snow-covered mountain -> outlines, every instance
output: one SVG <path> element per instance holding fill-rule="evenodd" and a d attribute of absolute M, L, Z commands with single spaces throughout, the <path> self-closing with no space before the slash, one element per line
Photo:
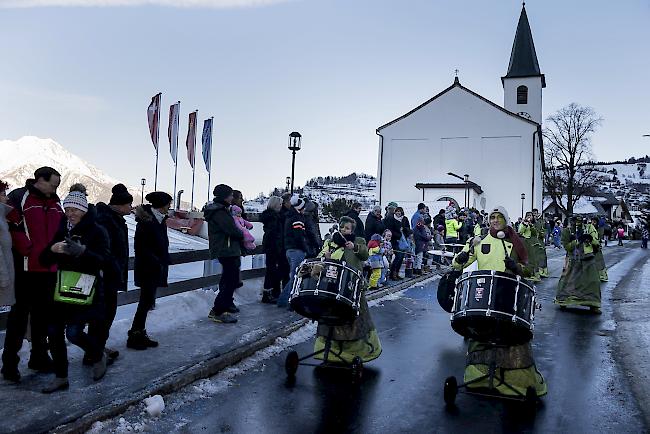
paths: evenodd
<path fill-rule="evenodd" d="M 61 184 L 58 193 L 61 198 L 65 197 L 71 185 L 79 182 L 86 185 L 90 202 L 108 201 L 111 195 L 111 187 L 121 181 L 107 175 L 95 166 L 74 155 L 53 139 L 30 136 L 24 136 L 17 140 L 0 140 L 0 179 L 9 183 L 11 189 L 23 186 L 26 180 L 33 177 L 34 172 L 38 167 L 49 166 L 54 168 L 62 175 Z M 134 197 L 138 198 L 141 194 L 139 188 L 126 186 Z"/>

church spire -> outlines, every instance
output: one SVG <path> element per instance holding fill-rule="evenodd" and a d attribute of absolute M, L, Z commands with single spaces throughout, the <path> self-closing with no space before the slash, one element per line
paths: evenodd
<path fill-rule="evenodd" d="M 539 66 L 534 45 L 532 34 L 526 12 L 525 3 L 523 3 L 521 12 L 513 44 L 507 73 L 505 78 L 542 76 L 543 88 L 545 84 L 544 76 L 541 72 Z"/>

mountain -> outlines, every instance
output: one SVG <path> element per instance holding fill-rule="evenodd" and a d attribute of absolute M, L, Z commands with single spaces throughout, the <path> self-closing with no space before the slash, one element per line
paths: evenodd
<path fill-rule="evenodd" d="M 66 195 L 71 185 L 75 183 L 81 183 L 86 186 L 90 202 L 109 201 L 111 194 L 111 188 L 120 181 L 107 175 L 95 166 L 74 155 L 53 139 L 45 139 L 32 136 L 25 136 L 15 141 L 9 140 L 0 140 L 0 179 L 9 183 L 11 189 L 23 186 L 26 180 L 33 177 L 34 172 L 38 167 L 49 166 L 54 168 L 62 175 L 61 184 L 58 190 L 59 196 L 63 199 Z M 141 192 L 139 187 L 127 187 L 134 198 L 139 199 Z M 134 203 L 140 203 L 136 199 Z"/>

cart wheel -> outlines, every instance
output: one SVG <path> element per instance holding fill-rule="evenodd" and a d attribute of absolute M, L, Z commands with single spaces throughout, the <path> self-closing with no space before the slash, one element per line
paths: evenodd
<path fill-rule="evenodd" d="M 295 350 L 288 353 L 288 354 L 285 360 L 285 370 L 288 376 L 291 377 L 295 376 L 298 368 L 299 363 L 299 359 L 298 354 Z"/>
<path fill-rule="evenodd" d="M 351 364 L 352 381 L 353 383 L 357 383 L 362 379 L 363 371 L 363 363 L 360 357 L 359 356 L 355 356 Z"/>
<path fill-rule="evenodd" d="M 529 410 L 534 411 L 536 407 L 537 401 L 537 394 L 535 388 L 531 386 L 530 386 L 526 388 L 525 400 L 526 406 L 527 406 Z"/>
<path fill-rule="evenodd" d="M 447 406 L 454 406 L 458 389 L 456 377 L 452 376 L 445 379 L 444 390 L 444 400 Z"/>

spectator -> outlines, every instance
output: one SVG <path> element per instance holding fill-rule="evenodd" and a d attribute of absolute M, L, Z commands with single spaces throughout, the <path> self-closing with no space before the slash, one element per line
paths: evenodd
<path fill-rule="evenodd" d="M 389 278 L 393 280 L 401 280 L 402 278 L 399 274 L 406 250 L 404 245 L 400 250 L 400 239 L 404 244 L 404 240 L 407 240 L 410 233 L 410 224 L 408 219 L 404 216 L 404 212 L 402 208 L 398 206 L 394 207 L 390 206 L 395 202 L 390 202 L 387 213 L 384 219 L 384 226 L 391 231 L 392 235 L 391 241 L 394 252 L 394 258 L 390 268 L 390 274 Z"/>
<path fill-rule="evenodd" d="M 289 263 L 289 280 L 283 289 L 277 303 L 278 307 L 287 307 L 291 291 L 293 286 L 296 269 L 305 258 L 308 250 L 308 244 L 306 232 L 306 227 L 303 212 L 306 204 L 305 200 L 296 195 L 291 198 L 292 209 L 287 214 L 284 230 L 284 244 L 286 251 L 286 256 Z"/>
<path fill-rule="evenodd" d="M 460 236 L 459 231 L 463 226 L 458 217 L 454 212 L 451 217 L 445 221 L 446 235 L 446 244 L 457 244 L 460 240 Z"/>
<path fill-rule="evenodd" d="M 96 205 L 97 215 L 97 222 L 107 231 L 111 253 L 104 271 L 104 303 L 105 309 L 103 320 L 91 322 L 89 326 L 89 334 L 98 340 L 102 345 L 110 363 L 119 356 L 119 352 L 105 347 L 106 342 L 117 311 L 117 296 L 119 291 L 127 291 L 128 279 L 129 246 L 128 229 L 124 217 L 132 212 L 133 197 L 123 184 L 117 184 L 112 189 L 112 194 L 108 205 L 101 202 Z M 91 363 L 91 358 L 87 354 L 84 358 L 85 365 Z"/>
<path fill-rule="evenodd" d="M 233 298 L 235 290 L 238 286 L 241 263 L 241 244 L 243 240 L 243 234 L 236 226 L 230 214 L 230 208 L 233 201 L 233 190 L 229 185 L 219 184 L 213 190 L 214 198 L 213 203 L 207 206 L 204 213 L 208 228 L 211 259 L 218 259 L 223 268 L 219 286 L 219 291 L 215 299 L 213 307 L 207 316 L 213 321 L 223 323 L 237 323 L 237 317 L 232 315 L 240 310 L 234 306 Z"/>
<path fill-rule="evenodd" d="M 618 245 L 619 246 L 623 246 L 623 240 L 625 236 L 625 231 L 622 225 L 620 225 L 617 231 Z"/>
<path fill-rule="evenodd" d="M 67 349 L 65 339 L 66 334 L 69 341 L 83 349 L 93 366 L 93 378 L 96 382 L 106 374 L 107 358 L 103 351 L 103 345 L 97 335 L 92 336 L 84 332 L 85 325 L 104 316 L 104 290 L 103 271 L 111 254 L 107 231 L 96 222 L 96 209 L 89 205 L 86 197 L 82 190 L 76 190 L 71 192 L 62 203 L 67 219 L 62 221 L 54 238 L 42 253 L 40 259 L 43 264 L 58 264 L 58 288 L 62 289 L 67 278 L 75 278 L 75 285 L 83 288 L 80 278 L 92 276 L 92 295 L 88 304 L 61 300 L 54 302 L 48 332 L 50 347 L 54 361 L 55 379 L 43 389 L 43 393 L 51 393 L 69 388 Z"/>
<path fill-rule="evenodd" d="M 7 204 L 6 190 L 8 189 L 8 184 L 0 179 L 0 305 L 7 305 L 12 306 L 15 302 L 15 274 L 12 250 L 12 242 L 6 217 L 13 208 Z"/>
<path fill-rule="evenodd" d="M 244 201 L 243 195 L 241 191 L 237 190 L 233 190 L 233 198 L 232 205 L 235 205 L 242 209 L 242 218 L 247 219 L 248 219 L 247 213 L 245 212 Z"/>
<path fill-rule="evenodd" d="M 427 249 L 427 245 L 432 238 L 431 234 L 428 231 L 424 224 L 424 219 L 420 216 L 416 223 L 415 229 L 413 231 L 415 246 L 414 275 L 422 275 L 423 263 L 423 257 L 424 253 Z"/>
<path fill-rule="evenodd" d="M 445 226 L 445 220 L 446 222 L 445 215 L 445 210 L 441 209 L 437 215 L 433 218 L 433 227 L 437 229 L 439 226 L 443 226 L 443 229 Z M 445 236 L 444 229 L 442 235 L 444 239 Z"/>
<path fill-rule="evenodd" d="M 291 194 L 287 192 L 282 195 L 282 207 L 280 211 L 281 221 L 281 236 L 282 252 L 281 256 L 279 260 L 280 268 L 280 272 L 282 277 L 283 287 L 288 283 L 289 279 L 289 263 L 287 259 L 286 253 L 286 249 L 284 245 L 284 232 L 287 215 L 292 209 L 291 202 Z"/>
<path fill-rule="evenodd" d="M 368 289 L 375 289 L 381 286 L 381 277 L 384 264 L 383 259 L 384 251 L 382 247 L 383 241 L 381 235 L 375 234 L 371 237 L 371 241 L 367 245 L 369 257 L 369 265 L 372 271 L 370 276 Z"/>
<path fill-rule="evenodd" d="M 25 187 L 12 191 L 9 196 L 9 203 L 13 208 L 7 216 L 15 257 L 21 261 L 16 264 L 15 289 L 16 302 L 12 307 L 8 317 L 4 346 L 2 374 L 6 380 L 16 382 L 20 380 L 18 353 L 21 349 L 26 330 L 28 317 L 30 317 L 32 345 L 28 367 L 43 373 L 52 372 L 53 363 L 47 352 L 47 316 L 52 304 L 52 296 L 56 281 L 56 265 L 45 266 L 40 263 L 40 256 L 54 237 L 64 216 L 56 191 L 60 183 L 60 174 L 52 167 L 41 167 L 35 171 L 34 178 L 27 181 Z"/>
<path fill-rule="evenodd" d="M 281 264 L 280 257 L 285 254 L 282 249 L 282 219 L 280 212 L 282 205 L 282 199 L 277 196 L 271 196 L 266 208 L 260 216 L 260 220 L 263 225 L 264 234 L 263 239 L 263 248 L 266 258 L 266 265 L 262 303 L 267 303 L 272 304 L 276 302 L 280 294 L 282 281 Z"/>
<path fill-rule="evenodd" d="M 642 227 L 642 242 L 641 246 L 643 249 L 647 249 L 648 247 L 648 241 L 649 235 L 648 226 L 644 224 Z"/>
<path fill-rule="evenodd" d="M 243 234 L 243 240 L 242 245 L 245 250 L 245 253 L 252 253 L 255 249 L 257 247 L 253 236 L 250 231 L 253 227 L 252 223 L 243 218 L 243 210 L 239 206 L 235 205 L 230 205 L 230 212 L 237 227 Z"/>
<path fill-rule="evenodd" d="M 412 230 L 414 230 L 416 226 L 419 219 L 424 217 L 425 216 L 427 207 L 424 203 L 419 203 L 416 211 L 411 218 L 410 222 L 410 226 Z"/>
<path fill-rule="evenodd" d="M 368 243 L 374 234 L 382 234 L 385 229 L 382 219 L 381 206 L 374 206 L 372 210 L 368 215 L 366 219 L 365 226 L 365 238 Z"/>
<path fill-rule="evenodd" d="M 365 236 L 365 230 L 364 225 L 359 216 L 362 210 L 362 206 L 359 202 L 355 202 L 345 216 L 352 218 L 355 222 L 355 227 L 354 236 L 364 238 Z"/>
<path fill-rule="evenodd" d="M 561 249 L 561 236 L 562 230 L 561 221 L 557 220 L 554 227 L 552 231 L 552 235 L 553 243 L 555 247 L 555 249 Z"/>
<path fill-rule="evenodd" d="M 313 258 L 319 253 L 322 247 L 323 241 L 320 234 L 318 215 L 318 205 L 310 200 L 306 202 L 304 210 L 305 226 L 309 251 L 307 253 L 307 258 Z"/>
<path fill-rule="evenodd" d="M 135 259 L 134 266 L 135 285 L 141 288 L 138 306 L 134 317 L 131 329 L 128 333 L 127 347 L 132 349 L 141 350 L 157 347 L 159 343 L 151 339 L 146 332 L 146 322 L 148 313 L 154 305 L 157 287 L 167 287 L 168 271 L 170 263 L 169 244 L 166 222 L 173 198 L 165 192 L 151 192 L 144 197 L 150 204 L 138 206 L 135 211 L 137 225 L 134 240 Z"/>

